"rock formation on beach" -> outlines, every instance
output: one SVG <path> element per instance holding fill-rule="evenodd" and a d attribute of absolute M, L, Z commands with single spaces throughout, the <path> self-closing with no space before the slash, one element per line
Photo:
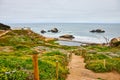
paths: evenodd
<path fill-rule="evenodd" d="M 111 39 L 110 44 L 112 46 L 119 46 L 120 44 L 120 37 L 115 38 Z"/>
<path fill-rule="evenodd" d="M 65 35 L 60 36 L 60 38 L 64 38 L 71 39 L 76 38 L 72 35 L 67 34 Z"/>

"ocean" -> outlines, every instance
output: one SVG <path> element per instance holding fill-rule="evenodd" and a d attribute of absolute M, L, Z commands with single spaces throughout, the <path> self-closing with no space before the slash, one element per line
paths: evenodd
<path fill-rule="evenodd" d="M 111 24 L 113 23 L 9 23 L 11 24 L 7 24 L 10 25 L 12 28 L 19 27 L 17 28 L 22 27 L 20 28 L 26 27 L 30 27 L 33 31 L 47 37 L 53 37 L 57 38 L 62 35 L 67 34 L 73 35 L 75 38 L 74 37 L 73 41 L 78 41 L 88 43 L 106 43 L 106 40 L 109 41 L 113 38 L 116 37 L 120 37 L 120 24 L 115 23 Z M 80 43 L 71 42 L 59 41 L 60 44 L 67 45 L 74 45 L 72 46 L 80 45 Z M 57 33 L 53 33 L 49 32 L 42 34 L 39 32 L 42 30 L 48 31 L 49 30 L 54 29 L 52 28 L 56 28 L 60 31 Z M 105 33 L 91 33 L 90 31 L 94 29 L 100 29 L 105 30 Z"/>

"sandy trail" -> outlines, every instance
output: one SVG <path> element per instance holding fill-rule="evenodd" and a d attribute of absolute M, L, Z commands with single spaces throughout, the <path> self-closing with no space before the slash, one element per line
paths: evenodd
<path fill-rule="evenodd" d="M 10 31 L 6 31 L 2 33 L 1 32 L 0 37 L 8 33 Z"/>
<path fill-rule="evenodd" d="M 83 59 L 81 56 L 77 56 L 73 54 L 72 56 L 72 60 L 69 64 L 70 73 L 67 78 L 66 80 L 101 80 L 96 78 L 100 78 L 106 80 L 120 80 L 120 74 L 116 73 L 116 72 L 102 73 L 95 73 L 87 69 L 85 69 L 84 57 Z"/>

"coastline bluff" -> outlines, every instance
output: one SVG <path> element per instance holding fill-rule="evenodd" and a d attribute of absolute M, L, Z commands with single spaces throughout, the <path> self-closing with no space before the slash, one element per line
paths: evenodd
<path fill-rule="evenodd" d="M 8 35 L 12 38 L 13 37 L 22 37 L 20 38 L 24 37 L 27 38 L 25 37 L 30 37 L 28 38 L 32 41 L 33 40 L 34 42 L 35 39 L 39 40 L 40 43 L 41 41 L 44 42 L 48 42 L 56 40 L 55 38 L 51 38 L 45 37 L 43 35 L 36 33 L 33 31 L 32 31 L 30 27 L 17 27 L 11 28 L 11 26 L 1 23 L 0 24 L 0 32 L 1 36 L 4 34 L 3 38 L 4 37 Z M 59 31 L 57 30 L 59 29 L 55 28 L 52 30 Z"/>
<path fill-rule="evenodd" d="M 10 30 L 11 28 L 11 27 L 2 23 L 0 23 L 0 30 Z"/>
<path fill-rule="evenodd" d="M 36 33 L 33 31 L 28 27 L 20 28 L 22 27 L 16 27 L 8 31 L 6 35 L 5 36 L 9 35 L 10 35 L 11 39 L 13 37 L 19 37 L 23 38 L 21 37 L 28 38 L 30 38 L 28 39 L 32 41 L 37 40 L 39 43 L 48 42 L 56 40 L 55 38 L 49 38 L 37 33 Z M 38 40 L 39 40 L 40 41 L 38 41 Z M 25 42 L 26 42 L 26 41 L 25 40 Z M 3 36 L 3 37 L 4 37 L 4 36 Z"/>

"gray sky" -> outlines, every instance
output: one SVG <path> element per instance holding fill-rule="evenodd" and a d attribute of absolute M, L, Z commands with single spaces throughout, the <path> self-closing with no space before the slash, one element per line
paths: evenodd
<path fill-rule="evenodd" d="M 5 22 L 103 22 L 101 23 L 107 22 L 120 23 L 120 0 L 0 0 L 0 21 Z"/>

